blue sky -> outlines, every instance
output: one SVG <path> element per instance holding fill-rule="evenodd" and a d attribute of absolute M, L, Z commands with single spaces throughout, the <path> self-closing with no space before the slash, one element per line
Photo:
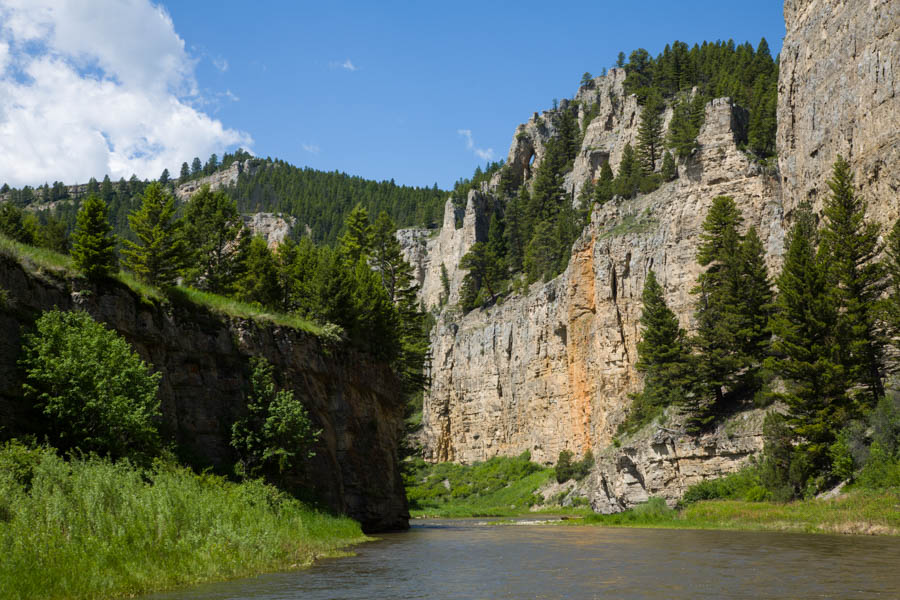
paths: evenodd
<path fill-rule="evenodd" d="M 644 47 L 654 55 L 675 38 L 690 43 L 721 39 L 756 42 L 765 35 L 774 54 L 779 51 L 784 31 L 781 0 L 736 3 L 720 1 L 573 2 L 557 5 L 545 2 L 259 2 L 131 1 L 136 14 L 126 14 L 123 8 L 104 10 L 95 2 L 50 2 L 51 11 L 29 12 L 38 0 L 0 0 L 0 69 L 0 88 L 26 85 L 2 76 L 4 62 L 39 73 L 36 58 L 27 56 L 24 41 L 41 39 L 50 49 L 42 65 L 51 76 L 87 95 L 118 91 L 107 111 L 67 108 L 68 121 L 54 125 L 85 133 L 67 141 L 66 156 L 95 156 L 95 160 L 50 177 L 51 164 L 38 168 L 21 158 L 13 176 L 4 177 L 3 166 L 13 162 L 13 141 L 4 157 L 3 118 L 20 129 L 18 136 L 39 137 L 54 127 L 30 119 L 36 114 L 52 114 L 53 95 L 28 87 L 13 90 L 21 97 L 34 97 L 34 108 L 4 111 L 0 92 L 0 179 L 42 184 L 38 178 L 71 180 L 102 169 L 154 178 L 161 164 L 176 172 L 181 161 L 246 144 L 258 155 L 278 157 L 294 164 L 416 185 L 450 186 L 458 177 L 467 176 L 489 156 L 504 159 L 516 125 L 557 98 L 572 97 L 584 70 L 596 74 L 613 63 L 618 52 Z M 123 81 L 128 71 L 160 72 L 160 64 L 177 64 L 176 73 L 139 108 L 130 101 L 146 87 L 145 80 Z M 84 17 L 83 27 L 91 27 L 103 14 L 104 47 L 87 47 L 99 36 L 66 34 L 65 23 Z M 172 60 L 142 65 L 141 43 Z M 79 151 L 77 138 L 97 139 L 95 153 Z M 150 40 L 142 40 L 143 23 L 162 21 Z M 142 111 L 165 128 L 148 122 L 136 127 Z M 104 123 L 103 112 L 119 115 L 113 124 Z M 48 20 L 34 33 L 29 21 Z M 118 26 L 120 21 L 135 23 L 132 31 Z M 111 27 L 129 32 L 110 35 Z"/>

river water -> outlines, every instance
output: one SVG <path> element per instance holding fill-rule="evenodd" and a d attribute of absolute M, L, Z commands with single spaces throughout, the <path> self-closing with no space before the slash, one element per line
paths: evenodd
<path fill-rule="evenodd" d="M 265 575 L 148 597 L 144 600 L 177 600 L 461 599 L 690 599 L 825 598 L 846 599 L 881 598 L 900 599 L 900 542 L 899 538 L 685 530 L 662 530 L 540 525 L 491 526 L 479 520 L 415 521 L 410 532 L 383 534 L 378 541 L 358 546 L 354 557 L 321 561 L 309 569 Z"/>

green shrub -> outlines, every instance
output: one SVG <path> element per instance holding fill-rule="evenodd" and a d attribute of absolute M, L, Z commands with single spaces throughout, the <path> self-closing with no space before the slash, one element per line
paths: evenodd
<path fill-rule="evenodd" d="M 858 481 L 861 486 L 873 489 L 883 489 L 891 487 L 900 487 L 900 460 L 887 452 L 880 442 L 874 441 L 870 447 L 868 460 L 858 476 Z"/>
<path fill-rule="evenodd" d="M 761 501 L 767 499 L 769 495 L 760 482 L 760 470 L 757 464 L 751 464 L 736 472 L 721 478 L 709 479 L 691 486 L 687 489 L 682 498 L 680 504 L 685 505 L 704 500 L 721 499 L 736 499 L 752 501 Z"/>
<path fill-rule="evenodd" d="M 272 365 L 263 357 L 252 357 L 251 393 L 247 403 L 248 416 L 233 423 L 231 444 L 240 454 L 240 469 L 245 474 L 254 477 L 265 474 L 273 477 L 314 455 L 310 449 L 322 431 L 314 430 L 306 409 L 290 390 L 275 390 Z"/>
<path fill-rule="evenodd" d="M 573 462 L 573 453 L 568 450 L 562 450 L 559 455 L 555 470 L 556 478 L 558 483 L 563 483 L 571 479 L 579 481 L 588 475 L 595 462 L 592 451 L 588 450 L 580 461 Z"/>
<path fill-rule="evenodd" d="M 157 425 L 160 416 L 157 392 L 160 374 L 152 372 L 123 338 L 81 311 L 65 312 L 53 310 L 44 313 L 36 322 L 36 331 L 26 335 L 21 362 L 26 374 L 24 392 L 48 417 L 51 440 L 57 448 L 144 460 L 159 453 L 161 446 Z"/>

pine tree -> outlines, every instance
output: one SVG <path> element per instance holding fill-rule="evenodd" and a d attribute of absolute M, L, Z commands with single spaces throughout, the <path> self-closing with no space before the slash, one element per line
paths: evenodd
<path fill-rule="evenodd" d="M 697 257 L 698 263 L 707 269 L 698 276 L 698 284 L 691 292 L 698 295 L 695 315 L 698 327 L 694 342 L 699 351 L 698 364 L 698 374 L 702 383 L 714 398 L 710 411 L 721 406 L 726 392 L 735 390 L 739 381 L 738 373 L 745 364 L 738 340 L 742 323 L 741 306 L 741 271 L 740 258 L 741 240 L 738 230 L 742 222 L 742 217 L 733 200 L 727 196 L 720 196 L 715 198 L 703 224 L 703 231 Z M 699 415 L 701 421 L 712 417 L 711 412 Z"/>
<path fill-rule="evenodd" d="M 667 140 L 669 147 L 673 149 L 679 158 L 688 158 L 698 146 L 697 139 L 699 128 L 694 103 L 683 99 L 675 104 L 672 118 L 669 125 Z"/>
<path fill-rule="evenodd" d="M 649 174 L 654 172 L 657 159 L 661 157 L 663 142 L 663 117 L 662 112 L 664 105 L 658 92 L 654 91 L 647 96 L 641 114 L 641 120 L 638 131 L 638 153 L 644 173 Z"/>
<path fill-rule="evenodd" d="M 546 145 L 546 151 L 536 172 L 527 213 L 530 226 L 529 231 L 538 223 L 544 221 L 552 221 L 555 217 L 561 203 L 566 195 L 563 186 L 562 171 L 566 161 L 564 144 L 557 138 L 552 138 Z"/>
<path fill-rule="evenodd" d="M 679 327 L 677 318 L 665 302 L 662 286 L 658 283 L 654 270 L 649 270 L 642 293 L 641 340 L 637 345 L 638 359 L 635 368 L 644 375 L 644 387 L 639 397 L 635 399 L 635 421 L 641 423 L 657 409 L 676 402 L 683 403 L 689 399 L 688 380 L 690 358 L 686 343 L 684 330 Z"/>
<path fill-rule="evenodd" d="M 664 182 L 669 182 L 677 178 L 677 168 L 673 156 L 669 151 L 665 151 L 663 155 L 663 160 L 660 172 Z"/>
<path fill-rule="evenodd" d="M 165 185 L 169 183 L 170 178 L 170 174 L 167 168 L 164 168 L 158 180 L 160 184 L 165 186 Z"/>
<path fill-rule="evenodd" d="M 828 267 L 823 253 L 816 251 L 816 233 L 814 216 L 807 204 L 798 209 L 794 225 L 788 236 L 784 263 L 778 281 L 776 308 L 769 325 L 773 334 L 772 357 L 766 361 L 766 365 L 785 380 L 785 391 L 781 396 L 789 408 L 788 425 L 794 438 L 799 444 L 798 451 L 806 455 L 813 464 L 823 467 L 827 459 L 826 449 L 834 441 L 836 432 L 852 417 L 844 383 L 844 370 L 839 357 L 837 330 L 838 310 L 835 304 L 834 291 L 828 280 Z"/>
<path fill-rule="evenodd" d="M 124 266 L 133 272 L 146 282 L 159 287 L 168 287 L 174 285 L 176 279 L 186 264 L 188 250 L 185 241 L 181 236 L 181 222 L 175 219 L 174 196 L 167 194 L 159 183 L 154 183 L 145 188 L 140 209 L 128 216 L 130 227 L 138 243 L 127 239 L 123 240 Z"/>
<path fill-rule="evenodd" d="M 245 270 L 245 260 L 251 237 L 245 227 L 234 201 L 222 190 L 210 191 L 209 185 L 205 185 L 192 196 L 185 209 L 183 232 L 184 238 L 193 255 L 185 272 L 185 279 L 188 284 L 213 293 L 226 294 L 232 291 Z"/>
<path fill-rule="evenodd" d="M 488 292 L 490 302 L 496 298 L 495 290 L 500 278 L 498 273 L 496 257 L 492 253 L 487 243 L 477 241 L 460 260 L 459 268 L 468 271 L 463 280 L 463 286 L 466 292 L 466 300 L 464 309 L 471 309 L 477 304 L 479 293 L 482 288 Z"/>
<path fill-rule="evenodd" d="M 635 152 L 629 142 L 624 148 L 622 158 L 619 165 L 619 169 L 613 184 L 613 190 L 615 195 L 619 195 L 626 199 L 634 197 L 637 193 L 640 187 L 641 178 L 642 172 L 640 163 Z"/>
<path fill-rule="evenodd" d="M 371 237 L 371 266 L 380 275 L 383 287 L 392 303 L 398 302 L 403 292 L 414 284 L 413 272 L 412 268 L 404 258 L 400 244 L 396 237 L 396 226 L 386 212 L 382 211 L 378 216 Z"/>
<path fill-rule="evenodd" d="M 609 161 L 607 160 L 602 164 L 597 183 L 594 189 L 593 201 L 602 205 L 611 200 L 614 195 L 613 185 L 614 179 L 613 173 Z"/>
<path fill-rule="evenodd" d="M 187 162 L 183 162 L 181 168 L 179 178 L 179 183 L 183 183 L 187 181 L 190 177 L 190 170 Z"/>
<path fill-rule="evenodd" d="M 18 242 L 31 245 L 35 243 L 32 233 L 26 228 L 23 211 L 11 202 L 4 202 L 0 204 L 0 233 Z"/>
<path fill-rule="evenodd" d="M 371 250 L 372 238 L 372 227 L 369 220 L 368 212 L 361 204 L 357 204 L 355 208 L 350 212 L 345 221 L 345 233 L 339 240 L 339 251 L 349 265 L 355 265 L 360 259 L 368 256 Z"/>
<path fill-rule="evenodd" d="M 76 218 L 76 226 L 71 238 L 72 248 L 71 255 L 75 265 L 88 279 L 96 280 L 111 276 L 117 271 L 117 260 L 115 250 L 115 237 L 112 233 L 108 218 L 108 210 L 106 205 L 97 195 L 90 195 L 83 201 Z"/>
<path fill-rule="evenodd" d="M 235 294 L 239 300 L 249 303 L 257 303 L 267 308 L 273 309 L 279 307 L 284 297 L 284 293 L 279 275 L 279 265 L 274 254 L 269 248 L 265 239 L 259 236 L 253 236 L 248 244 L 245 261 L 246 267 L 241 278 L 237 281 Z"/>
<path fill-rule="evenodd" d="M 505 219 L 499 209 L 495 209 L 491 215 L 488 234 L 488 245 L 490 252 L 496 260 L 495 270 L 504 280 L 507 269 L 506 255 L 507 255 L 505 232 Z"/>
<path fill-rule="evenodd" d="M 542 280 L 549 281 L 555 274 L 561 259 L 560 248 L 560 241 L 557 236 L 557 231 L 552 222 L 541 221 L 537 224 L 531 239 L 526 248 L 524 263 L 524 267 L 530 281 Z"/>
<path fill-rule="evenodd" d="M 739 377 L 744 388 L 750 390 L 759 389 L 758 372 L 764 360 L 769 353 L 771 334 L 768 328 L 768 322 L 774 307 L 774 296 L 765 261 L 765 251 L 755 228 L 751 227 L 746 234 L 740 247 L 740 287 L 738 291 L 739 328 L 736 333 L 737 349 L 745 366 L 744 371 Z"/>
<path fill-rule="evenodd" d="M 518 194 L 509 200 L 505 208 L 506 226 L 504 232 L 506 242 L 508 265 L 512 271 L 517 272 L 521 270 L 524 262 L 524 255 L 526 243 L 529 238 L 525 210 L 530 204 L 530 198 L 527 187 L 523 185 L 519 190 Z"/>
<path fill-rule="evenodd" d="M 853 177 L 848 164 L 840 155 L 834 164 L 832 178 L 827 182 L 832 193 L 824 202 L 824 222 L 821 234 L 823 251 L 829 263 L 829 281 L 835 289 L 839 309 L 838 332 L 843 364 L 849 385 L 862 385 L 868 390 L 868 396 L 858 398 L 864 408 L 874 407 L 884 392 L 883 382 L 885 367 L 884 349 L 886 341 L 879 317 L 882 294 L 887 286 L 884 268 L 878 260 L 881 250 L 879 241 L 880 227 L 875 223 L 865 221 L 866 203 L 854 192 Z"/>
<path fill-rule="evenodd" d="M 202 163 L 198 156 L 194 158 L 191 164 L 191 175 L 196 176 L 202 173 L 203 167 Z"/>

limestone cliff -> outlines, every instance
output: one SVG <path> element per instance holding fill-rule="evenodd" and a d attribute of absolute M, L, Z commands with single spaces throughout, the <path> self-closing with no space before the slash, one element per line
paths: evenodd
<path fill-rule="evenodd" d="M 432 386 L 425 398 L 423 438 L 427 460 L 471 462 L 530 450 L 534 459 L 551 464 L 563 448 L 580 455 L 590 448 L 601 458 L 583 488 L 596 511 L 617 511 L 656 494 L 674 502 L 689 484 L 733 471 L 761 447 L 761 413 L 752 410 L 732 417 L 715 431 L 699 438 L 682 433 L 675 414 L 667 427 L 649 428 L 612 446 L 612 436 L 629 409 L 629 394 L 641 388 L 634 366 L 639 335 L 640 295 L 647 271 L 653 267 L 682 326 L 692 330 L 693 297 L 689 294 L 699 272 L 696 256 L 701 224 L 714 196 L 731 195 L 744 215 L 745 227 L 756 226 L 764 243 L 771 274 L 777 273 L 792 212 L 803 198 L 820 202 L 837 152 L 849 158 L 872 218 L 887 224 L 898 216 L 897 192 L 900 169 L 900 101 L 899 94 L 900 7 L 894 1 L 786 0 L 787 35 L 781 57 L 778 115 L 778 169 L 762 166 L 738 148 L 746 130 L 748 113 L 724 97 L 708 104 L 697 151 L 678 164 L 679 178 L 654 192 L 628 201 L 615 201 L 593 211 L 591 221 L 573 247 L 568 268 L 554 280 L 507 297 L 494 306 L 462 315 L 450 305 L 442 311 L 432 335 Z M 574 195 L 607 159 L 615 170 L 625 144 L 635 140 L 641 112 L 635 98 L 623 95 L 624 73 L 616 69 L 582 87 L 573 101 L 561 102 L 557 110 L 578 110 L 579 121 L 593 114 L 565 185 Z M 516 129 L 506 162 L 516 181 L 528 182 L 544 155 L 547 140 L 554 134 L 556 111 L 544 111 Z M 450 265 L 478 237 L 475 229 L 446 256 L 429 240 L 416 257 L 426 280 L 434 264 Z M 469 223 L 478 222 L 478 206 L 470 203 L 466 215 Z M 427 306 L 433 306 L 434 293 L 425 296 Z M 452 289 L 463 275 L 456 272 Z"/>
<path fill-rule="evenodd" d="M 849 161 L 861 193 L 870 202 L 870 214 L 883 223 L 891 222 L 899 216 L 900 167 L 900 3 L 894 0 L 786 0 L 784 11 L 787 32 L 780 57 L 778 123 L 779 170 L 782 176 L 786 213 L 790 214 L 800 201 L 810 199 L 817 208 L 828 189 L 825 184 L 837 153 Z"/>
<path fill-rule="evenodd" d="M 397 446 L 403 429 L 403 399 L 398 393 L 399 383 L 388 368 L 348 349 L 326 348 L 316 337 L 296 330 L 213 314 L 201 307 L 188 303 L 159 303 L 145 301 L 117 282 L 93 287 L 80 278 L 70 279 L 51 273 L 31 273 L 14 260 L 0 254 L 0 288 L 5 291 L 0 313 L 0 415 L 3 427 L 14 433 L 28 412 L 19 399 L 22 382 L 16 364 L 22 333 L 40 312 L 52 308 L 85 310 L 126 338 L 142 358 L 162 374 L 160 393 L 164 429 L 176 438 L 181 452 L 199 466 L 224 466 L 234 459 L 229 443 L 231 424 L 246 411 L 245 396 L 249 388 L 249 356 L 262 355 L 273 363 L 278 381 L 303 401 L 321 435 L 306 469 L 291 476 L 308 487 L 329 507 L 359 520 L 367 531 L 407 527 L 408 513 L 398 466 Z"/>
<path fill-rule="evenodd" d="M 634 370 L 641 292 L 647 271 L 653 267 L 666 291 L 667 301 L 688 329 L 694 304 L 689 293 L 699 271 L 695 256 L 701 225 L 713 197 L 730 194 L 746 216 L 747 225 L 756 225 L 771 257 L 780 256 L 783 240 L 778 182 L 752 163 L 737 147 L 735 139 L 745 112 L 724 98 L 709 103 L 698 153 L 682 165 L 682 177 L 652 193 L 632 200 L 611 203 L 594 211 L 591 224 L 576 244 L 567 271 L 547 284 L 534 284 L 527 294 L 510 296 L 503 303 L 460 317 L 450 310 L 441 314 L 432 339 L 432 386 L 425 400 L 426 457 L 433 460 L 478 461 L 499 454 L 518 454 L 527 449 L 537 461 L 553 462 L 562 448 L 578 454 L 607 445 L 626 413 L 629 393 L 637 390 L 640 382 Z"/>
<path fill-rule="evenodd" d="M 177 199 L 183 201 L 188 199 L 204 185 L 209 185 L 212 191 L 229 187 L 237 183 L 239 177 L 243 172 L 251 176 L 255 169 L 253 158 L 243 161 L 235 161 L 228 168 L 217 171 L 211 175 L 203 177 L 180 184 L 175 189 L 175 194 Z"/>

